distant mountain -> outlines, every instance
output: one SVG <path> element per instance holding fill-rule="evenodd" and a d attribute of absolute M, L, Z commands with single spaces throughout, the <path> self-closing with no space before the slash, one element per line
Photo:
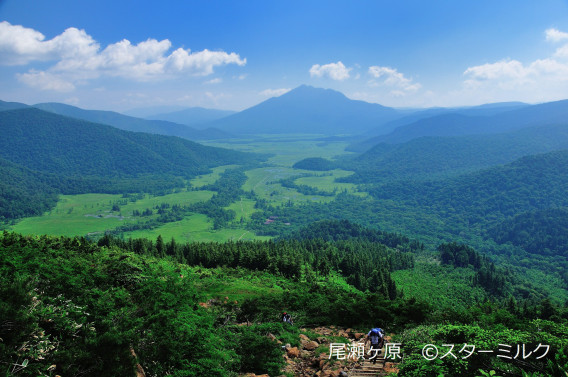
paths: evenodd
<path fill-rule="evenodd" d="M 206 123 L 214 121 L 236 113 L 235 111 L 211 109 L 209 109 L 198 107 L 191 107 L 193 108 L 188 108 L 178 111 L 163 113 L 159 113 L 146 116 L 143 118 L 154 120 L 163 120 L 194 127 L 202 130 Z"/>
<path fill-rule="evenodd" d="M 39 109 L 66 116 L 112 126 L 123 130 L 164 135 L 176 136 L 191 140 L 200 140 L 224 138 L 229 137 L 228 134 L 217 129 L 197 130 L 187 126 L 166 121 L 141 119 L 110 111 L 90 110 L 86 110 L 76 107 L 59 103 L 41 103 L 33 106 Z"/>
<path fill-rule="evenodd" d="M 122 114 L 134 117 L 141 118 L 145 118 L 155 114 L 168 113 L 183 110 L 187 108 L 186 106 L 170 105 L 165 105 L 161 106 L 148 106 L 137 108 L 130 109 L 125 111 L 121 111 Z"/>
<path fill-rule="evenodd" d="M 523 106 L 507 111 L 501 111 L 493 115 L 477 116 L 468 115 L 472 112 L 456 112 L 438 115 L 418 120 L 412 123 L 400 126 L 388 134 L 375 137 L 357 145 L 350 146 L 348 149 L 352 151 L 361 151 L 373 145 L 381 143 L 402 143 L 423 136 L 455 136 L 499 133 L 531 126 L 562 124 L 568 119 L 568 100 L 565 100 L 536 105 Z M 499 107 L 486 106 L 480 108 L 483 112 L 499 110 Z M 479 111 L 473 113 L 479 114 Z"/>
<path fill-rule="evenodd" d="M 423 137 L 399 144 L 390 144 L 382 143 L 375 146 L 366 152 L 350 160 L 344 160 L 335 164 L 349 170 L 353 170 L 357 173 L 344 179 L 350 182 L 363 183 L 372 183 L 411 178 L 416 179 L 430 179 L 436 176 L 451 175 L 511 162 L 523 156 L 564 149 L 568 149 L 568 122 L 563 125 L 532 127 L 500 134 L 475 135 L 456 137 Z"/>
<path fill-rule="evenodd" d="M 413 123 L 419 120 L 428 118 L 444 114 L 456 114 L 468 116 L 490 116 L 520 108 L 525 107 L 530 105 L 520 102 L 503 102 L 499 103 L 493 103 L 469 107 L 445 108 L 438 107 L 419 110 L 408 109 L 411 113 L 401 118 L 388 123 L 386 126 L 395 128 Z M 369 136 L 375 136 L 382 135 L 384 131 L 384 127 L 371 130 L 366 134 Z"/>
<path fill-rule="evenodd" d="M 219 120 L 207 124 L 233 134 L 265 134 L 288 133 L 306 133 L 330 135 L 363 133 L 402 116 L 397 110 L 379 105 L 350 99 L 341 93 L 333 90 L 316 88 L 309 86 L 303 85 L 283 95 L 269 99 L 257 105 Z"/>
<path fill-rule="evenodd" d="M 17 109 L 29 107 L 28 105 L 21 103 L 13 102 L 9 102 L 1 101 L 0 99 L 0 111 L 12 110 Z"/>
<path fill-rule="evenodd" d="M 17 216 L 35 214 L 53 204 L 53 192 L 72 194 L 95 192 L 108 192 L 112 193 L 165 190 L 186 185 L 180 177 L 189 178 L 208 172 L 211 167 L 223 165 L 259 161 L 259 155 L 206 146 L 177 137 L 125 131 L 109 126 L 63 116 L 34 108 L 0 111 L 0 171 L 3 183 L 0 188 L 0 213 L 4 216 Z M 14 209 L 14 201 L 19 202 Z"/>

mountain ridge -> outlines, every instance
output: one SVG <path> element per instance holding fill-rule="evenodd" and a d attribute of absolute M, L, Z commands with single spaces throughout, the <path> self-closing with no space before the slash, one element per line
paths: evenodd
<path fill-rule="evenodd" d="M 33 105 L 33 107 L 46 111 L 61 115 L 67 116 L 92 122 L 112 126 L 123 130 L 181 137 L 190 140 L 199 140 L 225 138 L 229 136 L 227 133 L 215 129 L 207 130 L 197 130 L 188 126 L 171 122 L 160 120 L 152 120 L 142 119 L 125 115 L 117 112 L 100 110 L 87 110 L 61 103 L 48 102 Z"/>

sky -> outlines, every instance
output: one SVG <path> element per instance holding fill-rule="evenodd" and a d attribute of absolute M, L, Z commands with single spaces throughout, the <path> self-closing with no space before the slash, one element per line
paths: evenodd
<path fill-rule="evenodd" d="M 119 1 L 35 0 L 0 0 L 0 100 L 32 104 L 42 102 L 61 102 L 84 108 L 120 111 L 166 106 L 243 110 L 303 84 L 338 90 L 350 98 L 396 107 L 468 106 L 494 102 L 517 101 L 540 103 L 568 98 L 568 0 L 474 0 L 310 1 L 219 1 L 215 0 L 169 1 L 123 0 Z"/>

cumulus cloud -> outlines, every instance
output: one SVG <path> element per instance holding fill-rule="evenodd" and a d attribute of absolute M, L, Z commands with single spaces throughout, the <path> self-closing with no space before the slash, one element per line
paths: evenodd
<path fill-rule="evenodd" d="M 278 89 L 267 89 L 260 92 L 259 95 L 267 97 L 277 97 L 286 93 L 290 91 L 292 89 L 290 88 L 282 88 Z"/>
<path fill-rule="evenodd" d="M 369 86 L 376 86 L 380 85 L 377 80 L 381 80 L 381 84 L 396 88 L 390 93 L 397 96 L 402 96 L 407 94 L 414 93 L 421 88 L 421 84 L 413 82 L 413 80 L 406 77 L 395 69 L 390 67 L 372 66 L 368 68 L 368 72 L 374 79 L 369 82 Z"/>
<path fill-rule="evenodd" d="M 52 61 L 56 63 L 44 72 L 31 70 L 18 76 L 21 81 L 39 88 L 54 90 L 69 90 L 73 84 L 83 80 L 89 80 L 101 77 L 120 77 L 138 81 L 145 81 L 183 76 L 207 76 L 214 72 L 215 67 L 229 64 L 246 65 L 246 59 L 233 52 L 203 50 L 194 52 L 188 49 L 179 48 L 168 54 L 172 46 L 169 40 L 158 41 L 152 38 L 134 45 L 126 39 L 107 46 L 101 50 L 101 46 L 83 30 L 68 28 L 61 34 L 47 41 L 44 35 L 35 30 L 3 21 L 0 25 L 0 65 L 23 65 L 38 61 Z M 33 83 L 35 77 L 41 83 Z"/>
<path fill-rule="evenodd" d="M 351 70 L 351 68 L 347 68 L 340 60 L 336 63 L 331 63 L 323 65 L 316 64 L 311 67 L 309 71 L 311 77 L 320 77 L 327 76 L 333 80 L 342 81 L 350 77 L 349 73 Z"/>
<path fill-rule="evenodd" d="M 559 42 L 564 40 L 568 40 L 568 33 L 560 31 L 556 29 L 552 28 L 546 30 L 546 41 Z"/>
<path fill-rule="evenodd" d="M 29 86 L 42 90 L 47 90 L 61 92 L 69 92 L 75 89 L 75 86 L 70 82 L 66 81 L 58 76 L 52 74 L 48 72 L 39 71 L 33 71 L 33 70 L 28 73 L 20 74 L 17 75 L 18 80 L 24 83 Z"/>
<path fill-rule="evenodd" d="M 517 60 L 507 59 L 492 63 L 488 63 L 467 68 L 464 72 L 466 79 L 464 82 L 467 88 L 477 88 L 493 86 L 502 89 L 518 89 L 529 83 L 534 88 L 544 88 L 548 86 L 555 86 L 559 83 L 568 81 L 568 42 L 557 49 L 553 56 L 537 60 L 527 63 L 523 63 Z M 546 32 L 546 40 L 553 42 L 560 42 L 568 40 L 568 33 L 563 32 L 556 29 L 548 29 Z"/>

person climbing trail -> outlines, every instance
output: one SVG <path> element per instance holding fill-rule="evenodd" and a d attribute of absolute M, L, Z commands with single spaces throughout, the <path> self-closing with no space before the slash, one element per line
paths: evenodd
<path fill-rule="evenodd" d="M 372 328 L 367 335 L 367 339 L 370 343 L 370 351 L 366 354 L 371 355 L 370 359 L 375 365 L 377 360 L 377 359 L 381 352 L 384 342 L 384 331 L 380 328 Z"/>
<path fill-rule="evenodd" d="M 286 312 L 284 312 L 282 316 L 282 321 L 291 325 L 293 324 L 293 322 L 291 316 Z"/>

